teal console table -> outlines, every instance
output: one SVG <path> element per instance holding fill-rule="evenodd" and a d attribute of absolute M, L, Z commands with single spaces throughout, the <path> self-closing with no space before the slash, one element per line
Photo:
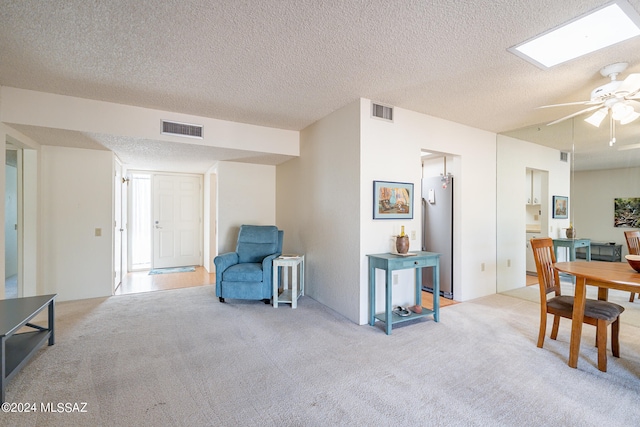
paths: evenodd
<path fill-rule="evenodd" d="M 576 248 L 585 248 L 585 259 L 590 262 L 591 258 L 591 244 L 590 239 L 588 239 L 558 238 L 560 239 L 553 239 L 553 243 L 556 260 L 558 260 L 558 248 L 568 248 L 569 254 L 568 261 L 576 261 Z M 570 276 L 571 280 L 575 285 L 575 276 Z M 564 272 L 559 274 L 563 276 L 567 276 Z"/>
<path fill-rule="evenodd" d="M 576 257 L 576 248 L 585 248 L 585 256 L 587 261 L 591 261 L 591 248 L 590 239 L 578 239 L 560 238 L 558 239 L 553 239 L 554 251 L 555 251 L 556 259 L 558 259 L 558 248 L 565 247 L 569 249 L 569 257 L 568 261 L 575 261 Z"/>
<path fill-rule="evenodd" d="M 439 260 L 440 254 L 436 253 L 417 251 L 415 256 L 404 256 L 388 253 L 367 255 L 369 262 L 369 323 L 372 327 L 377 319 L 385 323 L 385 330 L 387 335 L 391 334 L 393 324 L 408 321 L 427 316 L 432 315 L 435 322 L 439 322 L 439 305 L 440 285 Z M 422 298 L 422 267 L 432 267 L 433 281 L 433 293 L 434 297 L 433 310 L 422 308 L 422 313 L 412 313 L 408 316 L 400 316 L 392 313 L 392 274 L 393 270 L 415 269 L 415 304 L 420 306 Z M 375 289 L 375 269 L 385 270 L 385 312 L 375 315 L 376 300 Z"/>
<path fill-rule="evenodd" d="M 590 256 L 591 260 L 596 260 L 612 262 L 621 262 L 622 252 L 622 245 L 616 244 L 590 242 Z M 577 258 L 586 259 L 586 251 L 580 248 L 580 250 L 576 250 L 576 254 Z"/>

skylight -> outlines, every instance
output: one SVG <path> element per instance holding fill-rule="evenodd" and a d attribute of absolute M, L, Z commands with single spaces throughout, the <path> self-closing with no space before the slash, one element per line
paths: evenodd
<path fill-rule="evenodd" d="M 547 69 L 556 65 L 640 35 L 640 16 L 630 4 L 621 0 L 604 6 L 593 12 L 578 18 L 528 41 L 507 49 L 517 55 L 543 69 Z"/>

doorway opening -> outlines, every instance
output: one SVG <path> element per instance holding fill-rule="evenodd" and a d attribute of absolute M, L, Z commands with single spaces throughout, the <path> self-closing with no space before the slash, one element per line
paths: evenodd
<path fill-rule="evenodd" d="M 202 266 L 202 177 L 198 175 L 172 174 L 141 171 L 128 171 L 128 231 L 127 235 L 128 273 L 123 277 L 122 284 L 116 291 L 115 295 L 197 286 L 214 283 L 216 275 L 210 275 Z M 150 270 L 181 266 L 196 266 L 196 272 L 180 272 L 164 274 L 149 274 Z"/>
<path fill-rule="evenodd" d="M 7 145 L 6 151 L 5 172 L 5 299 L 22 297 L 22 290 L 19 278 L 19 238 L 18 234 L 19 222 L 19 209 L 21 164 L 21 151 L 14 147 Z"/>
<path fill-rule="evenodd" d="M 548 184 L 550 172 L 531 168 L 526 168 L 526 173 L 524 193 L 526 222 L 525 269 L 525 283 L 528 285 L 535 280 L 529 278 L 534 277 L 537 284 L 537 277 L 536 266 L 531 247 L 530 240 L 534 238 L 548 237 L 549 221 L 549 205 L 548 201 L 549 195 Z"/>
<path fill-rule="evenodd" d="M 440 296 L 449 299 L 454 299 L 455 290 L 454 279 L 455 236 L 457 235 L 454 225 L 454 178 L 459 170 L 459 157 L 451 154 L 422 150 L 422 251 L 440 253 Z M 432 275 L 423 270 L 422 279 L 422 289 L 433 292 Z"/>

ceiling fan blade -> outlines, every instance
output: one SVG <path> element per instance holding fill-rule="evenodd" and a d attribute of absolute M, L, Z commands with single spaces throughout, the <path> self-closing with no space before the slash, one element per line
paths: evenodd
<path fill-rule="evenodd" d="M 554 107 L 566 106 L 577 105 L 589 105 L 593 103 L 593 101 L 576 101 L 578 102 L 573 102 L 557 104 L 548 105 L 536 107 L 534 108 L 539 109 Z M 596 101 L 597 103 L 601 103 L 601 101 Z"/>
<path fill-rule="evenodd" d="M 554 121 L 547 124 L 547 126 L 553 125 L 563 121 L 577 116 L 587 112 L 595 110 L 601 108 L 601 103 L 599 103 L 599 104 L 579 111 L 570 115 L 566 116 Z"/>
<path fill-rule="evenodd" d="M 618 148 L 618 151 L 622 151 L 636 149 L 640 149 L 640 144 L 630 144 L 626 145 L 620 146 Z"/>
<path fill-rule="evenodd" d="M 607 116 L 609 111 L 609 107 L 602 107 L 594 112 L 594 113 L 585 119 L 584 121 L 596 127 L 599 127 L 602 122 Z"/>
<path fill-rule="evenodd" d="M 635 73 L 627 76 L 615 92 L 626 92 L 632 97 L 637 94 L 640 89 L 640 73 Z"/>

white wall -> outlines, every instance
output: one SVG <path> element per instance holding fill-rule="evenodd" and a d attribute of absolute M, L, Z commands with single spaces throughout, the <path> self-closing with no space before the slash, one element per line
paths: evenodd
<path fill-rule="evenodd" d="M 596 242 L 615 242 L 622 245 L 622 256 L 628 253 L 624 232 L 633 229 L 629 228 L 614 227 L 614 199 L 640 197 L 640 168 L 623 168 L 592 171 L 575 171 L 574 176 L 570 204 L 574 226 L 578 237 L 591 239 Z"/>
<path fill-rule="evenodd" d="M 178 113 L 73 97 L 13 88 L 4 86 L 0 88 L 2 107 L 0 111 L 0 121 L 7 123 L 23 124 L 62 129 L 116 135 L 209 146 L 246 151 L 253 157 L 258 152 L 287 155 L 299 155 L 298 132 L 240 123 Z M 162 119 L 204 125 L 204 139 L 184 138 L 160 134 L 160 124 Z"/>
<path fill-rule="evenodd" d="M 112 295 L 113 267 L 112 253 L 113 231 L 113 213 L 112 202 L 114 159 L 112 152 L 82 149 L 42 146 L 41 150 L 40 201 L 41 226 L 40 241 L 41 245 L 40 268 L 41 285 L 38 290 L 40 294 L 57 293 L 59 301 L 106 296 Z M 94 235 L 97 228 L 101 229 L 101 236 Z"/>
<path fill-rule="evenodd" d="M 18 172 L 17 167 L 5 164 L 5 257 L 5 279 L 18 274 L 18 234 L 16 224 L 18 224 Z"/>
<path fill-rule="evenodd" d="M 373 220 L 373 180 L 384 180 L 414 183 L 414 189 L 419 188 L 421 180 L 421 164 L 420 153 L 422 149 L 450 153 L 456 157 L 457 189 L 455 204 L 455 257 L 457 268 L 453 275 L 460 283 L 456 299 L 465 300 L 495 292 L 495 134 L 398 108 L 394 110 L 394 124 L 370 118 L 370 100 L 362 99 L 329 115 L 301 132 L 301 156 L 278 166 L 278 225 L 285 229 L 285 246 L 287 251 L 305 253 L 307 257 L 306 293 L 310 296 L 357 323 L 364 324 L 368 321 L 368 254 L 388 252 L 393 248 L 393 237 L 403 224 L 406 231 L 421 232 L 418 191 L 414 199 L 414 218 L 410 220 Z M 407 302 L 414 295 L 413 276 L 409 270 L 398 276 L 400 283 L 394 287 L 394 304 Z M 410 241 L 410 250 L 420 250 L 420 240 Z M 382 282 L 379 276 L 377 294 L 381 296 Z M 480 263 L 486 263 L 485 273 L 480 273 Z"/>
<path fill-rule="evenodd" d="M 425 157 L 422 160 L 422 178 L 437 177 L 443 175 L 446 168 L 446 173 L 451 174 L 454 178 L 460 173 L 459 166 L 460 159 L 453 156 L 447 155 L 445 156 L 432 158 L 431 156 Z"/>
<path fill-rule="evenodd" d="M 204 140 L 188 139 L 186 143 L 205 145 L 246 152 L 246 156 L 252 157 L 259 153 L 292 156 L 299 155 L 299 132 L 220 120 L 177 113 L 13 88 L 2 86 L 0 90 L 1 107 L 0 112 L 0 134 L 3 141 L 13 137 L 15 145 L 31 149 L 24 157 L 30 168 L 24 181 L 25 190 L 24 235 L 24 296 L 47 292 L 54 286 L 52 277 L 43 277 L 43 272 L 48 273 L 56 267 L 49 259 L 62 256 L 50 252 L 58 247 L 51 245 L 50 235 L 43 234 L 48 240 L 44 243 L 39 235 L 40 231 L 54 233 L 58 226 L 84 227 L 82 220 L 77 225 L 61 216 L 61 225 L 44 214 L 55 209 L 53 205 L 41 207 L 43 201 L 51 202 L 51 196 L 42 189 L 41 199 L 39 185 L 46 184 L 50 186 L 57 182 L 54 175 L 59 172 L 66 177 L 70 174 L 58 165 L 64 162 L 56 157 L 48 160 L 41 170 L 48 175 L 38 177 L 40 154 L 37 149 L 48 141 L 32 141 L 4 123 L 19 124 L 134 137 L 184 143 L 186 139 L 159 134 L 160 120 L 164 119 L 205 125 Z M 218 219 L 218 229 L 222 230 L 220 242 L 228 247 L 215 249 L 214 234 L 210 232 L 204 239 L 209 242 L 206 266 L 212 269 L 212 259 L 218 249 L 234 249 L 237 229 L 241 223 L 275 224 L 275 166 L 222 162 L 220 166 L 226 178 L 222 184 L 223 200 L 218 199 L 217 210 L 227 216 Z M 83 287 L 69 283 L 64 285 L 64 298 L 86 298 L 88 293 L 104 295 L 99 282 L 94 291 L 88 291 Z M 101 167 L 96 167 L 91 177 L 85 180 L 88 187 L 102 181 Z M 96 157 L 112 155 L 108 152 L 96 153 L 92 150 L 80 150 L 87 153 L 89 164 L 100 161 Z M 87 193 L 87 201 L 99 196 L 82 187 L 78 193 Z M 4 196 L 4 170 L 0 174 L 0 195 Z M 215 216 L 208 216 L 209 226 L 215 230 Z M 110 227 L 103 228 L 103 241 L 110 239 L 105 233 Z M 57 152 L 55 147 L 48 147 L 49 155 Z M 75 164 L 70 164 L 70 171 L 81 168 Z M 0 299 L 5 295 L 3 286 L 0 290 Z M 110 171 L 107 177 L 112 186 L 112 175 Z M 104 261 L 112 262 L 110 254 Z M 108 210 L 112 216 L 111 202 Z M 0 238 L 5 235 L 2 228 Z M 4 273 L 4 260 L 1 264 Z M 74 229 L 70 233 L 80 232 Z"/>
<path fill-rule="evenodd" d="M 34 296 L 38 294 L 38 256 L 39 234 L 40 220 L 38 214 L 38 202 L 40 195 L 38 182 L 39 176 L 39 151 L 25 147 L 23 150 L 23 181 L 22 238 L 22 282 L 23 296 Z"/>
<path fill-rule="evenodd" d="M 526 254 L 528 250 L 526 239 L 526 201 L 525 197 L 526 181 L 526 168 L 548 171 L 547 218 L 541 219 L 541 224 L 548 224 L 548 229 L 541 229 L 541 236 L 559 237 L 561 232 L 569 226 L 569 219 L 552 219 L 552 195 L 569 196 L 571 164 L 560 160 L 560 151 L 498 134 L 497 141 L 497 290 L 499 292 L 526 286 Z M 570 201 L 570 216 L 573 208 Z"/>
<path fill-rule="evenodd" d="M 366 323 L 368 319 L 369 294 L 368 290 L 369 274 L 367 254 L 395 252 L 395 237 L 401 232 L 401 226 L 405 226 L 405 233 L 410 234 L 416 230 L 416 240 L 410 240 L 409 252 L 421 249 L 421 242 L 419 238 L 422 234 L 421 215 L 421 185 L 422 171 L 421 148 L 427 134 L 423 129 L 413 128 L 408 114 L 395 107 L 394 112 L 394 122 L 389 122 L 370 117 L 370 101 L 362 99 L 360 107 L 360 116 L 362 133 L 361 144 L 361 157 L 362 169 L 360 187 L 361 212 L 360 290 L 360 324 Z M 373 220 L 373 181 L 386 181 L 412 183 L 414 187 L 413 208 L 413 219 L 401 220 Z M 413 305 L 415 296 L 414 270 L 405 270 L 397 273 L 399 285 L 393 285 L 393 294 L 392 305 Z M 376 269 L 376 312 L 384 311 L 385 295 L 385 273 Z M 411 134 L 415 131 L 423 134 L 420 136 Z M 421 142 L 417 141 L 422 136 Z"/>
<path fill-rule="evenodd" d="M 217 201 L 216 196 L 217 187 L 216 174 L 209 170 L 204 176 L 204 180 L 203 189 L 204 193 L 203 202 L 203 219 L 204 223 L 203 230 L 204 236 L 203 259 L 203 265 L 208 272 L 214 272 L 215 268 L 213 260 L 217 254 L 216 221 L 216 205 Z"/>
<path fill-rule="evenodd" d="M 455 160 L 452 169 L 456 174 L 456 189 L 454 197 L 454 299 L 463 301 L 495 293 L 495 202 L 496 138 L 495 134 L 400 108 L 394 108 L 394 123 L 388 123 L 370 117 L 370 100 L 362 99 L 361 104 L 362 137 L 361 160 L 361 232 L 362 240 L 360 257 L 361 265 L 361 323 L 366 322 L 368 295 L 368 268 L 366 253 L 390 252 L 392 241 L 390 237 L 399 233 L 401 224 L 409 231 L 416 230 L 418 237 L 422 232 L 419 189 L 421 184 L 421 150 L 452 154 Z M 414 219 L 405 221 L 395 220 L 372 220 L 373 193 L 371 184 L 375 180 L 412 182 L 416 191 L 414 201 Z M 394 287 L 394 304 L 407 304 L 413 301 L 413 276 L 409 270 L 399 277 L 399 284 Z M 379 271 L 377 295 L 383 295 L 383 276 Z M 420 239 L 410 240 L 410 250 L 420 250 Z M 378 298 L 378 309 L 382 310 L 382 300 Z M 485 272 L 480 268 L 484 262 Z"/>
<path fill-rule="evenodd" d="M 359 268 L 360 260 L 360 163 L 359 102 L 355 102 L 332 113 L 300 132 L 300 157 L 277 166 L 277 225 L 284 230 L 284 252 L 305 254 L 305 294 L 335 310 L 354 322 L 361 323 L 360 304 L 362 293 Z"/>
<path fill-rule="evenodd" d="M 0 195 L 4 196 L 5 187 L 4 160 L 6 143 L 10 143 L 13 146 L 23 149 L 23 198 L 22 221 L 22 246 L 21 250 L 22 258 L 19 268 L 19 278 L 23 291 L 23 296 L 37 295 L 37 267 L 38 223 L 37 200 L 39 192 L 37 181 L 38 177 L 38 152 L 39 144 L 12 128 L 0 122 L 0 141 L 2 141 L 2 151 L 0 165 Z M 0 270 L 4 275 L 4 245 L 0 245 Z M 0 286 L 0 299 L 4 299 L 4 286 Z M 0 239 L 4 241 L 4 228 L 0 228 Z M 0 210 L 0 219 L 4 222 L 4 210 Z"/>
<path fill-rule="evenodd" d="M 235 250 L 239 228 L 241 224 L 264 225 L 276 225 L 276 166 L 231 162 L 219 162 L 216 167 L 217 177 L 217 198 L 218 238 L 218 252 L 223 253 Z"/>

